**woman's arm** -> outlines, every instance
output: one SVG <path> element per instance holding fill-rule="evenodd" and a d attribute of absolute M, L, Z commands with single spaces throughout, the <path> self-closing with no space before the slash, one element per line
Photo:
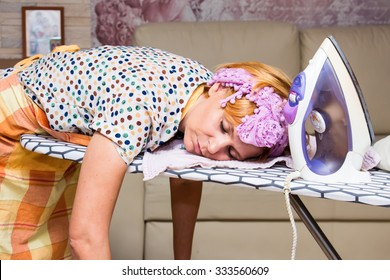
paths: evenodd
<path fill-rule="evenodd" d="M 170 178 L 171 203 L 173 226 L 173 232 L 174 258 L 177 260 L 191 259 L 192 244 L 194 231 L 198 212 L 200 204 L 202 191 L 202 182 L 175 178 Z"/>
<path fill-rule="evenodd" d="M 74 259 L 111 259 L 111 253 L 109 243 L 109 229 L 112 216 L 117 198 L 127 167 L 125 163 L 118 153 L 112 141 L 105 137 L 99 133 L 95 133 L 92 138 L 88 146 L 82 165 L 73 208 L 70 225 L 70 243 Z"/>

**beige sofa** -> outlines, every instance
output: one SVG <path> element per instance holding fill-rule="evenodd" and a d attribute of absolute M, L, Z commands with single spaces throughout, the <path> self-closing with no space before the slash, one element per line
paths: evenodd
<path fill-rule="evenodd" d="M 334 36 L 344 51 L 359 81 L 368 105 L 377 138 L 390 134 L 389 86 L 390 62 L 390 26 L 369 26 L 324 28 L 299 30 L 296 26 L 289 24 L 256 21 L 258 22 L 210 22 L 150 24 L 139 27 L 135 33 L 135 44 L 157 47 L 198 60 L 212 70 L 220 63 L 236 61 L 258 60 L 281 68 L 293 77 L 304 68 L 325 37 L 330 34 Z M 193 244 L 193 259 L 290 259 L 292 235 L 283 196 L 279 193 L 210 183 L 205 183 Z M 123 187 L 116 215 L 121 213 L 124 217 L 115 217 L 112 230 L 114 258 L 172 259 L 172 232 L 168 178 L 163 177 L 142 183 L 142 175 L 128 175 Z M 386 208 L 307 197 L 301 197 L 342 258 L 347 259 L 390 259 L 390 209 Z M 298 236 L 297 259 L 327 259 L 302 223 L 298 221 Z"/>
<path fill-rule="evenodd" d="M 258 22 L 210 22 L 150 24 L 138 27 L 135 34 L 135 44 L 157 47 L 198 60 L 211 69 L 221 63 L 235 61 L 258 60 L 281 68 L 293 77 L 303 69 L 326 36 L 332 34 L 341 46 L 357 76 L 368 105 L 377 138 L 390 134 L 390 100 L 388 96 L 390 67 L 390 26 L 364 26 L 309 29 L 299 30 L 296 26 L 289 24 L 256 21 Z M 290 259 L 292 234 L 282 193 L 209 183 L 205 183 L 200 210 L 194 236 L 193 259 Z M 143 183 L 142 174 L 129 174 L 125 178 L 113 220 L 111 231 L 111 241 L 114 259 L 173 259 L 172 232 L 168 178 L 162 177 Z M 390 209 L 386 208 L 307 197 L 301 197 L 342 258 L 347 259 L 390 259 Z M 297 259 L 327 259 L 302 223 L 298 220 L 298 236 Z M 2 66 L 7 66 L 14 62 L 6 61 Z"/>

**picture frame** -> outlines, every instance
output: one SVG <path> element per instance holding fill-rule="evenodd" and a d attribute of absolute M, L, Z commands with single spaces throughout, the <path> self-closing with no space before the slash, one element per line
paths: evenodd
<path fill-rule="evenodd" d="M 64 45 L 65 38 L 64 37 L 64 7 L 47 7 L 35 6 L 33 7 L 29 6 L 27 7 L 22 7 L 22 32 L 23 36 L 22 40 L 23 50 L 23 57 L 29 57 L 38 54 L 47 54 L 55 47 L 59 45 Z"/>

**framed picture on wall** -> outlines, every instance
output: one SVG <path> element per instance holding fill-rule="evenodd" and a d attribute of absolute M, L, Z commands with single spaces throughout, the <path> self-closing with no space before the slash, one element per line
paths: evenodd
<path fill-rule="evenodd" d="M 37 54 L 48 54 L 55 46 L 64 44 L 64 7 L 22 7 L 22 13 L 23 57 L 28 57 Z"/>

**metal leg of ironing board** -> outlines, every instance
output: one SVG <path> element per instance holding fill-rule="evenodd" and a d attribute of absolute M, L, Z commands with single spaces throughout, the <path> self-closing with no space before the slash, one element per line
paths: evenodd
<path fill-rule="evenodd" d="M 327 257 L 328 259 L 333 260 L 341 260 L 341 258 L 326 236 L 312 216 L 301 200 L 298 195 L 290 194 L 290 200 L 291 204 L 298 215 L 320 247 Z"/>

